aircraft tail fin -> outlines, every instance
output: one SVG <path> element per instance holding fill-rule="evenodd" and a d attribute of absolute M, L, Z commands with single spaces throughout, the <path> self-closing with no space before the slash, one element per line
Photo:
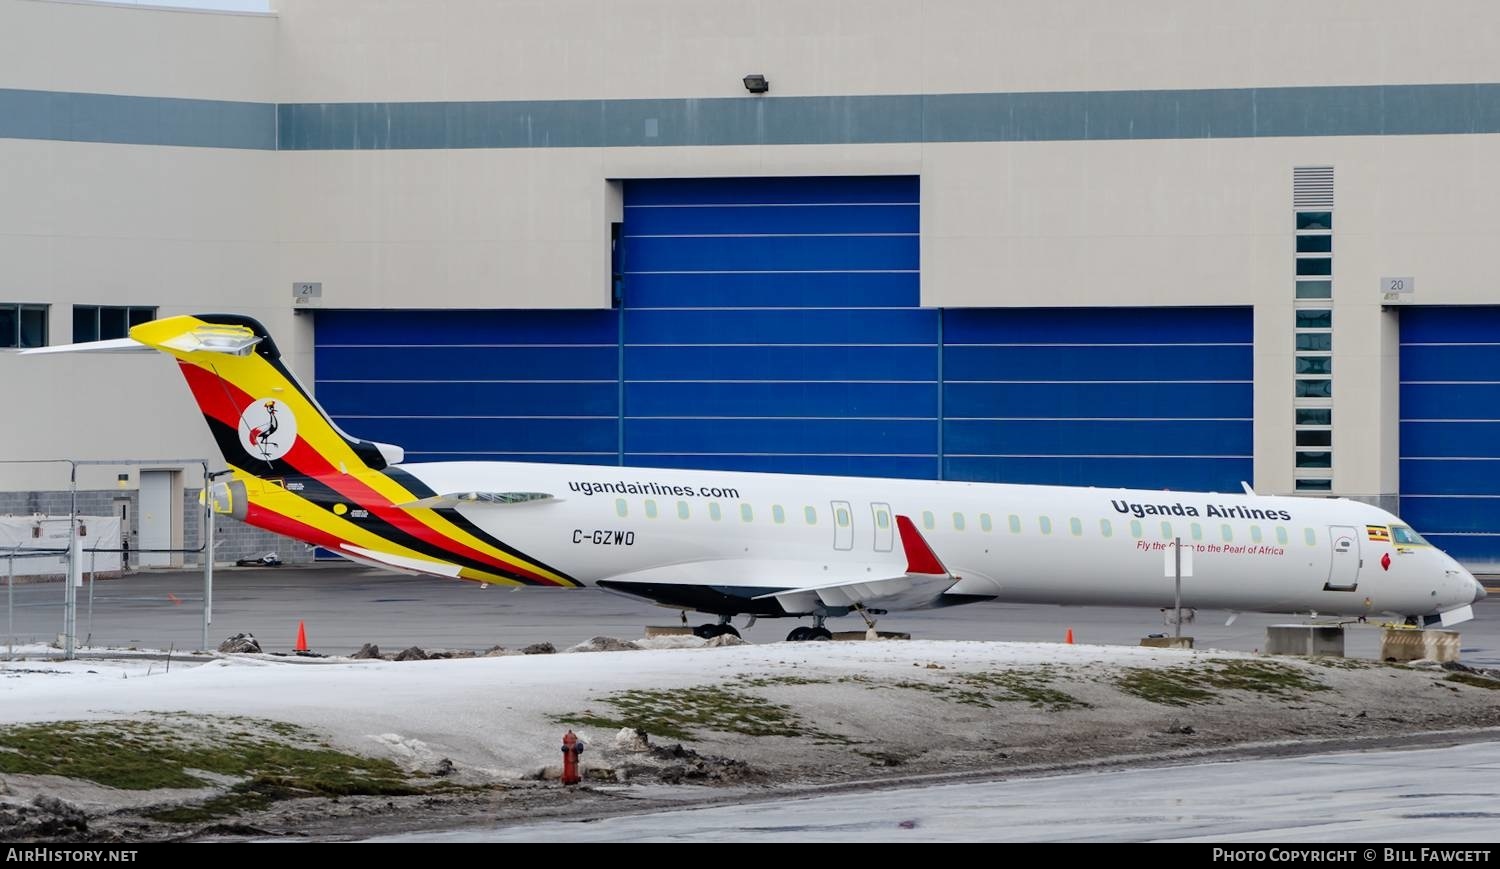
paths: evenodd
<path fill-rule="evenodd" d="M 131 340 L 174 357 L 228 465 L 253 476 L 272 477 L 380 470 L 404 460 L 401 448 L 358 439 L 342 431 L 285 366 L 275 343 L 259 321 L 234 313 L 168 317 L 131 328 Z"/>

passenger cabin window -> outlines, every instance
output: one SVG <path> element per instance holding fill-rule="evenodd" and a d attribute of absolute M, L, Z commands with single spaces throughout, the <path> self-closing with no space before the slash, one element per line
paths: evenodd
<path fill-rule="evenodd" d="M 986 513 L 980 513 L 980 526 L 982 531 L 987 533 L 992 531 L 993 526 L 990 514 Z"/>
<path fill-rule="evenodd" d="M 648 518 L 657 518 L 658 514 L 658 508 L 656 502 L 648 498 L 645 502 L 645 513 Z"/>
<path fill-rule="evenodd" d="M 930 511 L 923 511 L 923 524 L 925 529 L 930 530 L 934 529 L 935 525 L 935 519 L 934 514 Z"/>
<path fill-rule="evenodd" d="M 773 522 L 777 524 L 783 524 L 785 521 L 785 511 L 781 505 L 773 505 L 772 512 Z"/>
<path fill-rule="evenodd" d="M 1258 526 L 1251 526 L 1251 539 L 1253 543 L 1261 543 L 1263 538 L 1262 529 Z"/>
<path fill-rule="evenodd" d="M 749 523 L 753 521 L 753 511 L 751 506 L 747 503 L 742 503 L 740 507 L 740 511 L 742 522 Z"/>
<path fill-rule="evenodd" d="M 1110 520 L 1106 518 L 1102 518 L 1099 523 L 1101 536 L 1107 538 L 1112 537 L 1112 524 Z"/>
<path fill-rule="evenodd" d="M 1140 539 L 1143 535 L 1143 530 L 1141 522 L 1138 520 L 1131 520 L 1130 525 L 1130 532 L 1133 538 Z"/>
<path fill-rule="evenodd" d="M 709 515 L 712 521 L 719 522 L 722 518 L 722 512 L 719 503 L 715 502 L 711 502 L 709 505 Z"/>
<path fill-rule="evenodd" d="M 1231 526 L 1227 524 L 1223 524 L 1221 527 L 1221 537 L 1224 542 L 1232 542 L 1233 538 L 1233 531 Z"/>
<path fill-rule="evenodd" d="M 839 527 L 848 527 L 850 523 L 850 517 L 848 511 L 842 508 L 836 509 L 836 522 Z"/>
<path fill-rule="evenodd" d="M 690 516 L 690 509 L 688 503 L 685 501 L 677 501 L 677 513 L 680 520 L 687 520 Z"/>
<path fill-rule="evenodd" d="M 1284 545 L 1288 543 L 1288 533 L 1286 528 L 1278 526 L 1275 530 L 1277 542 L 1280 544 Z"/>
<path fill-rule="evenodd" d="M 625 499 L 616 499 L 615 504 L 617 515 L 622 518 L 628 516 L 628 505 Z"/>
<path fill-rule="evenodd" d="M 804 510 L 804 517 L 806 525 L 817 525 L 817 514 L 815 508 L 811 506 L 807 506 Z"/>
<path fill-rule="evenodd" d="M 1073 536 L 1081 536 L 1083 531 L 1083 525 L 1081 519 L 1074 517 L 1069 520 L 1070 531 Z"/>
<path fill-rule="evenodd" d="M 883 510 L 877 514 L 877 524 L 879 528 L 884 529 L 889 527 L 889 514 Z"/>
<path fill-rule="evenodd" d="M 1021 532 L 1021 521 L 1018 515 L 1009 515 L 1008 520 L 1008 526 L 1011 533 L 1017 534 Z"/>
<path fill-rule="evenodd" d="M 1190 528 L 1191 538 L 1195 541 L 1201 541 L 1203 533 L 1201 525 L 1195 522 L 1190 524 Z"/>
<path fill-rule="evenodd" d="M 1304 530 L 1304 535 L 1305 541 L 1308 546 L 1317 546 L 1316 533 L 1311 527 Z"/>
<path fill-rule="evenodd" d="M 962 531 L 965 527 L 965 522 L 963 514 L 956 512 L 952 514 L 953 529 L 957 531 Z"/>
<path fill-rule="evenodd" d="M 1052 531 L 1052 522 L 1050 517 L 1043 516 L 1039 518 L 1039 526 L 1042 534 L 1046 535 L 1050 535 Z"/>
<path fill-rule="evenodd" d="M 1173 539 L 1174 535 L 1171 523 L 1163 521 L 1160 525 L 1161 536 L 1163 540 L 1168 540 Z"/>

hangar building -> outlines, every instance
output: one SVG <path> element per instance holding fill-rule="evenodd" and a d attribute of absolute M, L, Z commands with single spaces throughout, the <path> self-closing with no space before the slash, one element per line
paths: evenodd
<path fill-rule="evenodd" d="M 273 0 L 273 11 L 223 12 L 53 0 L 0 0 L 0 348 L 110 337 L 151 316 L 223 310 L 257 316 L 345 430 L 404 446 L 413 461 L 461 457 L 1094 485 L 1349 496 L 1386 505 L 1473 568 L 1500 567 L 1500 287 L 1487 252 L 1500 236 L 1500 7 L 1476 0 L 1443 4 L 1056 0 Z M 105 509 L 136 509 L 143 539 L 192 541 L 196 471 L 158 459 L 213 455 L 212 444 L 169 361 L 142 357 L 21 358 L 1 351 L 0 512 L 29 512 L 56 502 L 67 474 L 14 459 L 152 459 L 128 469 L 86 468 L 79 483 Z"/>

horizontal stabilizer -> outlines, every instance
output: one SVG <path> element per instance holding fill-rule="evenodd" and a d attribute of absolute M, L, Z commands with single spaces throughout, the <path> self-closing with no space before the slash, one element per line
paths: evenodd
<path fill-rule="evenodd" d="M 339 551 L 351 559 L 409 573 L 456 578 L 460 577 L 460 568 L 456 565 L 380 552 L 344 543 L 339 545 Z"/>
<path fill-rule="evenodd" d="M 21 351 L 21 355 L 36 355 L 62 353 L 153 353 L 154 349 L 131 338 L 122 338 L 35 348 Z"/>
<path fill-rule="evenodd" d="M 550 500 L 558 500 L 552 494 L 536 492 L 482 492 L 475 491 L 434 495 L 413 501 L 393 505 L 400 509 L 449 509 L 461 506 L 489 505 L 496 506 L 522 504 Z"/>

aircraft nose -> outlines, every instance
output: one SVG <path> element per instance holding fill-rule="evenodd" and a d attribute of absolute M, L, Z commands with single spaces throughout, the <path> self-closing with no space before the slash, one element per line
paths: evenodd
<path fill-rule="evenodd" d="M 1475 588 L 1473 603 L 1477 603 L 1482 600 L 1487 596 L 1487 591 L 1481 582 L 1475 577 L 1473 581 Z"/>

